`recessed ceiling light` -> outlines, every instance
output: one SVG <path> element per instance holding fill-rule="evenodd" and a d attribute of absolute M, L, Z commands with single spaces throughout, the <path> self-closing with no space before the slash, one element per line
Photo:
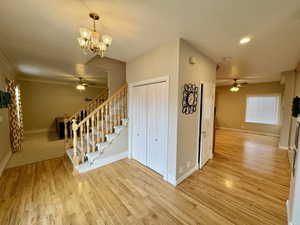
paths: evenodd
<path fill-rule="evenodd" d="M 245 37 L 240 40 L 240 44 L 246 44 L 250 42 L 251 40 L 251 38 L 249 37 Z"/>

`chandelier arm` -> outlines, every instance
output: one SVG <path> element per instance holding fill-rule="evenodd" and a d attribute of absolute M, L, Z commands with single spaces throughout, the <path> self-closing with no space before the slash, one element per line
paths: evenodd
<path fill-rule="evenodd" d="M 110 44 L 107 43 L 111 43 L 111 37 L 107 35 L 108 40 L 104 41 L 103 40 L 98 42 L 98 39 L 97 41 L 99 35 L 96 31 L 96 21 L 100 19 L 99 15 L 95 13 L 90 13 L 89 15 L 92 20 L 93 18 L 93 32 L 95 32 L 95 34 L 91 33 L 90 35 L 89 33 L 89 38 L 84 39 L 85 42 L 83 44 L 81 38 L 79 41 L 80 46 L 82 49 L 84 54 L 89 53 L 94 55 L 98 55 L 102 57 L 104 57 L 104 55 L 110 45 Z M 92 30 L 88 31 L 91 32 L 91 31 Z M 96 40 L 95 38 L 96 36 Z"/>

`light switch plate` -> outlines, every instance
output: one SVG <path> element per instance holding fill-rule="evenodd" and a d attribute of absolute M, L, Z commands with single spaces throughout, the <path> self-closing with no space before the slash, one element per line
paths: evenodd
<path fill-rule="evenodd" d="M 0 115 L 0 123 L 4 122 L 3 121 L 3 117 L 4 116 Z"/>

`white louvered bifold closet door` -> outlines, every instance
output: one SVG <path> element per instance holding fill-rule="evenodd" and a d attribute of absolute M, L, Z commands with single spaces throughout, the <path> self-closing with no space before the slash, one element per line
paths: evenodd
<path fill-rule="evenodd" d="M 166 153 L 168 128 L 167 113 L 168 108 L 167 95 L 167 82 L 161 82 L 152 84 L 134 87 L 132 89 L 132 117 L 131 121 L 132 125 L 132 157 L 141 163 L 161 174 L 165 173 L 166 166 L 165 151 Z"/>
<path fill-rule="evenodd" d="M 147 139 L 147 93 L 146 95 L 147 88 L 144 86 L 133 87 L 132 94 L 133 98 L 132 99 L 132 113 L 133 117 L 131 122 L 132 126 L 132 147 L 133 151 L 132 153 L 132 157 L 141 163 L 145 165 L 147 165 L 147 145 L 146 147 Z"/>
<path fill-rule="evenodd" d="M 148 114 L 147 117 L 148 121 L 147 126 L 148 130 L 147 134 L 147 165 L 152 169 L 161 174 L 164 174 L 165 165 L 164 154 L 165 149 L 167 140 L 167 135 L 166 126 L 167 128 L 166 120 L 167 120 L 166 116 L 168 104 L 167 99 L 165 88 L 166 90 L 166 82 L 162 82 L 154 84 L 147 86 L 147 109 Z"/>

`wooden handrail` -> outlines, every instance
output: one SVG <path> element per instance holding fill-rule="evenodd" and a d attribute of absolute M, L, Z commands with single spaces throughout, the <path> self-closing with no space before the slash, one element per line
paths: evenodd
<path fill-rule="evenodd" d="M 65 123 L 65 147 L 67 150 L 71 146 L 73 149 L 73 162 L 75 166 L 83 163 L 89 158 L 85 158 L 91 153 L 96 152 L 98 148 L 99 148 L 97 144 L 108 141 L 109 143 L 111 140 L 109 134 L 113 134 L 116 130 L 119 125 L 123 125 L 123 120 L 121 119 L 126 119 L 127 115 L 127 84 L 125 84 L 120 88 L 111 96 L 103 102 L 102 101 L 98 102 L 90 107 L 86 109 L 88 113 L 85 118 L 81 118 L 78 113 L 73 116 L 72 121 L 72 129 L 66 128 L 69 122 L 66 118 Z M 79 113 L 83 110 L 86 110 L 82 109 Z"/>
<path fill-rule="evenodd" d="M 86 117 L 81 121 L 80 122 L 78 125 L 79 126 L 86 122 L 87 120 L 91 119 L 91 117 L 95 115 L 100 109 L 104 107 L 113 99 L 121 92 L 125 89 L 126 89 L 128 85 L 126 84 L 124 84 L 120 89 L 111 96 L 99 106 L 95 109 Z"/>
<path fill-rule="evenodd" d="M 86 110 L 89 106 L 93 104 L 105 94 L 108 94 L 107 91 L 108 93 L 108 89 L 106 87 L 105 89 L 101 91 L 99 95 L 92 100 L 92 102 L 88 103 L 82 108 L 75 113 L 71 116 L 68 118 L 67 119 L 68 121 L 72 121 L 73 117 L 74 118 L 84 110 Z"/>

